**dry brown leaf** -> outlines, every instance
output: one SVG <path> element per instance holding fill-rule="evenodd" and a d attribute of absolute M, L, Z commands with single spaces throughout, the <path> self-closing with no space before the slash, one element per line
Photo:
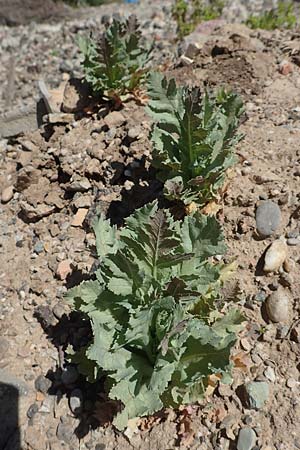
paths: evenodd
<path fill-rule="evenodd" d="M 220 210 L 222 206 L 214 201 L 210 201 L 205 207 L 201 209 L 201 213 L 205 214 L 206 215 L 212 216 L 217 214 Z"/>
<path fill-rule="evenodd" d="M 238 354 L 233 355 L 231 359 L 234 365 L 234 368 L 241 371 L 241 372 L 246 373 L 248 372 L 252 364 L 250 357 L 245 353 L 243 352 L 236 353 Z"/>

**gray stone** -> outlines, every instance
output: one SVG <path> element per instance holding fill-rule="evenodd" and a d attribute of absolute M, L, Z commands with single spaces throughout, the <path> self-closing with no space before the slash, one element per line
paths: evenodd
<path fill-rule="evenodd" d="M 266 310 L 269 318 L 272 322 L 277 323 L 287 322 L 289 320 L 290 302 L 289 296 L 285 290 L 281 288 L 271 294 L 268 298 L 266 302 Z"/>
<path fill-rule="evenodd" d="M 39 408 L 38 404 L 36 403 L 32 404 L 31 404 L 27 411 L 27 417 L 30 419 L 32 419 L 37 412 L 38 412 Z"/>
<path fill-rule="evenodd" d="M 256 435 L 253 429 L 249 428 L 244 428 L 240 430 L 238 438 L 237 446 L 237 450 L 249 450 L 253 449 L 254 446 L 256 441 Z"/>
<path fill-rule="evenodd" d="M 44 245 L 42 241 L 39 241 L 34 245 L 34 249 L 33 249 L 35 253 L 39 254 L 43 252 L 44 250 Z"/>
<path fill-rule="evenodd" d="M 61 319 L 66 312 L 64 306 L 59 303 L 57 303 L 53 308 L 53 312 L 54 316 L 58 319 Z"/>
<path fill-rule="evenodd" d="M 69 405 L 72 412 L 72 413 L 77 415 L 78 414 L 82 411 L 83 397 L 82 391 L 79 389 L 74 389 L 71 393 L 69 401 Z"/>
<path fill-rule="evenodd" d="M 247 402 L 248 406 L 252 409 L 256 409 L 258 410 L 264 407 L 266 401 L 268 400 L 270 391 L 268 382 L 260 381 L 254 381 L 246 384 L 245 387 L 246 392 L 247 396 Z"/>
<path fill-rule="evenodd" d="M 35 388 L 36 390 L 45 394 L 47 393 L 52 384 L 50 380 L 44 376 L 43 375 L 39 375 L 35 381 Z"/>
<path fill-rule="evenodd" d="M 271 201 L 266 201 L 261 203 L 258 207 L 256 211 L 256 227 L 258 232 L 261 236 L 266 237 L 272 235 L 278 228 L 280 224 L 281 218 L 281 212 L 279 206 L 275 203 Z"/>

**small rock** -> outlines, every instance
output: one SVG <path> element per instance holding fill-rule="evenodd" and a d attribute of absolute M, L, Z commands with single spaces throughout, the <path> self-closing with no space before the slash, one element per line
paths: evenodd
<path fill-rule="evenodd" d="M 256 435 L 253 429 L 247 427 L 240 430 L 239 433 L 237 445 L 237 450 L 252 450 L 256 442 Z"/>
<path fill-rule="evenodd" d="M 264 375 L 269 381 L 274 382 L 276 381 L 276 377 L 274 369 L 272 367 L 268 366 L 265 370 L 264 373 Z"/>
<path fill-rule="evenodd" d="M 71 78 L 66 84 L 64 91 L 63 96 L 62 110 L 66 113 L 75 113 L 82 110 L 83 108 L 87 106 L 90 100 L 90 89 L 88 84 L 81 79 Z"/>
<path fill-rule="evenodd" d="M 291 389 L 294 389 L 298 384 L 298 383 L 295 379 L 291 378 L 289 378 L 286 383 L 287 387 Z"/>
<path fill-rule="evenodd" d="M 52 311 L 48 305 L 40 305 L 35 309 L 35 313 L 39 319 L 40 322 L 42 323 L 43 327 L 48 328 L 52 326 L 56 325 L 57 321 Z"/>
<path fill-rule="evenodd" d="M 68 275 L 70 275 L 72 272 L 72 264 L 70 260 L 62 260 L 58 265 L 56 272 L 57 277 L 62 281 L 66 279 Z"/>
<path fill-rule="evenodd" d="M 262 269 L 266 272 L 277 272 L 283 264 L 286 259 L 287 259 L 288 253 L 288 249 L 286 243 L 282 240 L 279 239 L 274 241 L 268 249 L 265 255 L 264 264 L 264 268 Z"/>
<path fill-rule="evenodd" d="M 255 409 L 260 409 L 264 407 L 266 401 L 268 400 L 269 396 L 269 386 L 268 382 L 260 381 L 254 381 L 246 384 L 245 387 L 246 392 L 247 396 L 247 403 L 250 408 Z"/>
<path fill-rule="evenodd" d="M 289 259 L 286 259 L 283 265 L 284 270 L 288 273 L 292 272 L 295 268 L 295 263 L 292 259 L 288 258 Z"/>
<path fill-rule="evenodd" d="M 35 253 L 39 254 L 43 252 L 44 250 L 44 245 L 42 241 L 38 241 L 34 246 L 34 248 L 33 249 Z"/>
<path fill-rule="evenodd" d="M 73 413 L 73 414 L 77 415 L 81 412 L 82 408 L 83 400 L 83 395 L 80 389 L 74 389 L 71 393 L 69 401 L 69 405 L 71 410 Z"/>
<path fill-rule="evenodd" d="M 57 319 L 61 319 L 66 312 L 65 308 L 59 303 L 57 303 L 53 308 L 53 313 Z"/>
<path fill-rule="evenodd" d="M 280 64 L 279 65 L 279 72 L 283 75 L 288 75 L 288 74 L 293 72 L 293 65 L 290 61 L 286 60 L 282 60 Z"/>
<path fill-rule="evenodd" d="M 141 131 L 140 127 L 136 126 L 131 128 L 128 131 L 128 138 L 132 141 L 137 140 L 139 136 L 141 133 Z"/>
<path fill-rule="evenodd" d="M 2 191 L 1 195 L 1 199 L 2 203 L 8 203 L 13 197 L 14 192 L 13 191 L 13 186 L 8 186 Z"/>
<path fill-rule="evenodd" d="M 91 184 L 87 178 L 83 178 L 73 181 L 66 187 L 68 191 L 77 192 L 84 192 L 89 190 L 90 188 L 91 190 Z"/>
<path fill-rule="evenodd" d="M 263 303 L 265 301 L 266 297 L 266 293 L 263 291 L 259 291 L 255 296 L 255 301 L 259 303 Z"/>
<path fill-rule="evenodd" d="M 280 282 L 282 286 L 291 288 L 292 287 L 294 283 L 294 279 L 291 274 L 290 274 L 283 272 L 280 276 Z"/>
<path fill-rule="evenodd" d="M 286 237 L 289 238 L 295 238 L 299 237 L 299 230 L 297 229 L 292 229 L 294 230 L 289 230 L 291 231 L 287 232 Z"/>
<path fill-rule="evenodd" d="M 30 419 L 32 419 L 34 415 L 38 412 L 39 408 L 38 404 L 36 403 L 30 405 L 27 411 L 27 417 Z"/>
<path fill-rule="evenodd" d="M 280 324 L 277 328 L 277 333 L 276 338 L 281 339 L 285 339 L 287 336 L 289 332 L 289 326 Z"/>
<path fill-rule="evenodd" d="M 275 203 L 271 201 L 264 201 L 257 207 L 256 214 L 256 227 L 258 232 L 261 236 L 266 237 L 272 235 L 278 228 L 280 224 L 281 218 L 281 212 L 279 206 Z"/>
<path fill-rule="evenodd" d="M 40 375 L 36 378 L 35 383 L 35 388 L 36 390 L 45 394 L 47 393 L 52 384 L 50 380 L 44 376 L 42 375 Z"/>
<path fill-rule="evenodd" d="M 183 66 L 185 67 L 190 66 L 193 64 L 194 60 L 190 58 L 185 55 L 181 55 L 179 59 L 179 63 Z"/>
<path fill-rule="evenodd" d="M 109 128 L 118 127 L 119 127 L 124 124 L 126 120 L 122 113 L 118 111 L 111 111 L 104 119 L 104 120 L 106 124 Z"/>
<path fill-rule="evenodd" d="M 73 366 L 67 366 L 63 371 L 61 377 L 62 383 L 67 386 L 72 384 L 76 382 L 79 376 L 77 369 Z"/>
<path fill-rule="evenodd" d="M 39 409 L 39 413 L 48 414 L 52 411 L 54 405 L 53 398 L 54 397 L 47 397 L 43 402 L 40 408 Z"/>
<path fill-rule="evenodd" d="M 65 124 L 68 123 L 72 123 L 74 120 L 74 115 L 70 113 L 51 113 L 43 117 L 45 121 L 52 124 L 61 123 Z"/>
<path fill-rule="evenodd" d="M 80 208 L 76 213 L 72 221 L 71 225 L 74 227 L 81 227 L 83 223 L 88 212 L 88 209 L 84 208 Z"/>
<path fill-rule="evenodd" d="M 288 321 L 289 317 L 290 301 L 289 297 L 286 291 L 281 288 L 271 294 L 268 298 L 266 302 L 266 309 L 268 316 L 271 321 L 276 323 L 280 322 L 284 322 Z"/>
<path fill-rule="evenodd" d="M 287 244 L 290 246 L 298 246 L 300 244 L 300 240 L 297 236 L 297 238 L 288 238 L 287 240 Z"/>

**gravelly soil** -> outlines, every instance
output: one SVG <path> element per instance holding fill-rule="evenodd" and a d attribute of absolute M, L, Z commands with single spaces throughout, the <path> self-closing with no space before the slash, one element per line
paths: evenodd
<path fill-rule="evenodd" d="M 289 263 L 279 273 L 268 275 L 261 272 L 259 262 L 266 248 L 279 236 L 295 239 L 299 236 L 300 112 L 300 72 L 297 56 L 298 33 L 294 32 L 254 32 L 241 25 L 223 25 L 208 28 L 194 37 L 203 43 L 201 50 L 188 67 L 176 55 L 177 45 L 173 39 L 174 25 L 168 17 L 169 3 L 163 12 L 158 2 L 143 2 L 140 8 L 122 6 L 121 12 L 135 9 L 143 19 L 143 31 L 156 39 L 157 49 L 152 64 L 166 67 L 168 74 L 181 82 L 212 86 L 228 85 L 242 94 L 247 113 L 240 130 L 246 135 L 237 150 L 240 160 L 225 196 L 219 219 L 224 225 L 228 250 L 226 261 L 236 260 L 239 269 L 225 288 L 226 296 L 239 305 L 248 321 L 234 351 L 235 366 L 232 386 L 219 385 L 212 396 L 201 404 L 177 411 L 167 411 L 142 423 L 136 434 L 125 436 L 108 426 L 98 427 L 111 419 L 113 405 L 104 397 L 102 385 L 90 386 L 64 363 L 64 350 L 68 342 L 81 343 L 89 337 L 89 330 L 81 319 L 71 314 L 63 299 L 66 289 L 88 276 L 94 264 L 94 239 L 90 225 L 94 213 L 102 211 L 118 223 L 135 208 L 163 194 L 151 165 L 151 145 L 148 138 L 150 123 L 142 106 L 129 101 L 120 112 L 111 112 L 104 108 L 101 112 L 69 123 L 45 127 L 10 140 L 0 140 L 0 184 L 2 192 L 13 185 L 13 197 L 0 206 L 0 380 L 16 385 L 19 391 L 19 423 L 22 449 L 152 449 L 163 450 L 188 447 L 194 449 L 236 449 L 240 428 L 250 427 L 256 432 L 256 448 L 263 450 L 289 450 L 300 447 L 299 423 L 300 419 L 299 279 L 300 245 L 289 245 Z M 116 9 L 110 4 L 93 16 L 50 25 L 30 25 L 14 29 L 0 28 L 1 64 L 0 72 L 4 80 L 12 55 L 16 60 L 13 91 L 9 107 L 19 107 L 31 102 L 35 94 L 35 82 L 40 76 L 56 87 L 68 73 L 80 74 L 79 55 L 74 42 L 75 34 L 100 27 L 102 14 Z M 255 210 L 259 202 L 270 199 L 281 207 L 281 223 L 275 234 L 265 239 L 259 238 L 256 232 Z M 290 297 L 290 316 L 287 323 L 272 323 L 266 318 L 263 302 L 267 295 L 283 287 Z M 267 382 L 269 387 L 268 401 L 256 411 L 245 404 L 242 391 L 246 383 L 253 380 Z M 69 400 L 75 389 L 80 389 L 84 396 L 83 411 L 77 416 L 70 411 Z M 17 434 L 8 440 L 7 449 L 17 450 Z M 286 58 L 288 70 L 284 76 L 281 64 Z M 7 97 L 2 95 L 1 108 L 7 108 Z M 78 224 L 78 210 L 86 219 Z"/>

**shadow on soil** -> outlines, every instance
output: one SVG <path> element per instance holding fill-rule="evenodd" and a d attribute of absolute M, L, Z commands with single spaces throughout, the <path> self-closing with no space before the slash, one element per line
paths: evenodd
<path fill-rule="evenodd" d="M 0 449 L 7 450 L 20 450 L 20 434 L 18 418 L 19 393 L 17 388 L 13 385 L 2 382 L 0 382 Z"/>

